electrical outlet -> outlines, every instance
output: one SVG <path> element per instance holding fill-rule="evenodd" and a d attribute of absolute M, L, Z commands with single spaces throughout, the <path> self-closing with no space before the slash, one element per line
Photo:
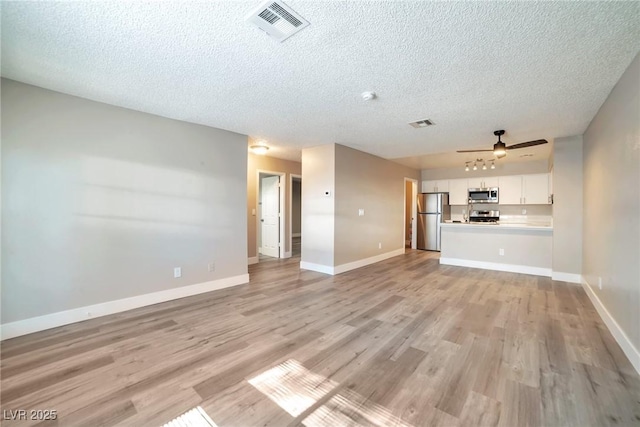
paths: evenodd
<path fill-rule="evenodd" d="M 378 247 L 380 249 L 382 249 L 382 244 L 383 243 L 379 242 Z"/>
<path fill-rule="evenodd" d="M 527 214 L 527 210 L 526 209 L 522 209 L 522 215 L 526 215 Z"/>
<path fill-rule="evenodd" d="M 208 264 L 208 271 L 210 272 L 214 272 L 215 270 L 215 262 L 212 262 Z"/>
<path fill-rule="evenodd" d="M 599 290 L 602 290 L 603 289 L 602 284 L 602 277 L 598 277 L 598 284 Z"/>
<path fill-rule="evenodd" d="M 174 270 L 174 278 L 180 278 L 181 276 L 181 267 L 175 267 Z"/>
<path fill-rule="evenodd" d="M 500 256 L 504 256 L 504 249 L 502 248 L 499 249 L 499 254 Z"/>
<path fill-rule="evenodd" d="M 359 216 L 364 216 L 365 214 L 365 210 L 361 208 L 358 211 Z"/>

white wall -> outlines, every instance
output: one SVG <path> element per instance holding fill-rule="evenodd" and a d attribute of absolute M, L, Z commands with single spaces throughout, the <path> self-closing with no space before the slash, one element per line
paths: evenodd
<path fill-rule="evenodd" d="M 574 276 L 574 282 L 580 283 L 580 275 L 582 271 L 582 228 L 583 218 L 582 209 L 583 199 L 582 192 L 583 182 L 582 159 L 582 149 L 583 139 L 581 135 L 572 137 L 558 138 L 554 140 L 554 163 L 553 180 L 554 192 L 553 219 L 554 230 L 553 235 L 553 269 L 555 276 L 561 280 L 565 280 Z M 558 272 L 571 275 L 558 276 Z"/>
<path fill-rule="evenodd" d="M 334 266 L 335 207 L 335 143 L 321 146 L 302 149 L 302 175 L 304 184 L 302 190 L 302 232 L 303 238 L 301 244 L 301 266 L 308 268 L 316 266 L 323 266 L 328 269 Z M 324 195 L 328 190 L 329 196 Z"/>
<path fill-rule="evenodd" d="M 582 263 L 584 276 L 593 291 L 635 347 L 637 358 L 636 369 L 640 369 L 640 310 L 640 55 L 638 55 L 622 76 L 592 121 L 584 135 L 583 158 L 584 193 L 583 207 L 584 215 Z M 602 278 L 603 290 L 598 289 L 598 278 Z"/>
<path fill-rule="evenodd" d="M 247 136 L 164 118 L 82 99 L 3 79 L 2 88 L 2 324 L 85 306 L 247 274 L 246 218 L 247 184 Z M 182 266 L 182 277 L 174 280 L 172 268 Z M 215 272 L 208 272 L 208 262 L 215 262 Z"/>

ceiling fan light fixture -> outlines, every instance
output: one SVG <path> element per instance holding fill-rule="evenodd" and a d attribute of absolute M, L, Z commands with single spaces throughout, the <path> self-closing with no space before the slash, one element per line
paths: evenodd
<path fill-rule="evenodd" d="M 506 156 L 506 146 L 503 142 L 499 141 L 498 142 L 494 144 L 494 149 L 493 153 L 497 158 L 501 158 L 505 156 Z"/>

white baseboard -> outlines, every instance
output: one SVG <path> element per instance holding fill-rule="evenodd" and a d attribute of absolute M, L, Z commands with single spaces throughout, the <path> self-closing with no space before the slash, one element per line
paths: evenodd
<path fill-rule="evenodd" d="M 561 281 L 572 283 L 581 284 L 582 282 L 582 276 L 579 274 L 559 272 L 553 271 L 551 276 L 552 280 Z"/>
<path fill-rule="evenodd" d="M 253 257 L 249 257 L 248 260 L 248 265 L 257 264 L 259 261 L 259 256 L 255 256 Z"/>
<path fill-rule="evenodd" d="M 249 282 L 249 274 L 240 275 L 192 285 L 126 298 L 49 314 L 41 316 L 13 322 L 1 325 L 0 334 L 0 339 L 3 340 L 69 324 L 94 318 L 181 298 L 243 284 Z"/>
<path fill-rule="evenodd" d="M 587 281 L 583 277 L 582 282 L 582 286 L 594 306 L 607 327 L 630 361 L 636 371 L 640 374 L 640 352 L 632 343 L 624 331 L 604 305 Z"/>
<path fill-rule="evenodd" d="M 292 252 L 290 251 L 286 252 L 284 252 L 284 257 L 282 258 L 291 258 L 292 256 Z"/>
<path fill-rule="evenodd" d="M 292 237 L 301 237 L 301 233 L 292 233 Z"/>
<path fill-rule="evenodd" d="M 405 251 L 404 247 L 396 250 L 381 254 L 371 257 L 348 263 L 339 265 L 334 268 L 334 274 L 338 274 L 355 269 L 359 268 L 378 262 L 400 255 L 404 255 Z"/>
<path fill-rule="evenodd" d="M 535 267 L 531 266 L 497 263 L 476 261 L 452 258 L 444 258 L 440 257 L 440 264 L 466 267 L 483 269 L 518 273 L 542 276 L 551 277 L 553 271 L 549 268 Z"/>
<path fill-rule="evenodd" d="M 302 261 L 300 263 L 300 269 L 310 270 L 332 275 L 340 274 L 341 273 L 366 266 L 371 264 L 385 260 L 392 257 L 404 254 L 405 252 L 404 247 L 393 251 L 356 261 L 336 266 L 329 266 L 318 264 Z"/>
<path fill-rule="evenodd" d="M 300 263 L 300 269 L 309 270 L 332 275 L 334 274 L 334 269 L 332 266 L 328 266 L 324 265 L 302 261 Z"/>

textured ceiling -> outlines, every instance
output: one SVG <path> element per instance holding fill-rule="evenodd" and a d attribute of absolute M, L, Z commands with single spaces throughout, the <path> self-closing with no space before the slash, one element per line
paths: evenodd
<path fill-rule="evenodd" d="M 494 141 L 493 130 L 507 129 L 504 141 L 508 144 L 542 138 L 549 139 L 582 133 L 640 47 L 640 4 L 636 2 L 342 2 L 290 0 L 285 2 L 312 24 L 283 43 L 276 42 L 243 19 L 259 2 L 2 2 L 2 75 L 11 79 L 94 100 L 177 119 L 234 131 L 269 141 L 276 156 L 299 160 L 299 148 L 335 142 L 418 167 L 435 161 L 414 157 L 431 153 L 451 153 L 457 149 L 490 148 Z M 425 118 L 433 120 L 436 126 L 416 130 L 406 123 Z M 378 99 L 366 103 L 359 97 L 362 91 L 376 91 Z"/>

